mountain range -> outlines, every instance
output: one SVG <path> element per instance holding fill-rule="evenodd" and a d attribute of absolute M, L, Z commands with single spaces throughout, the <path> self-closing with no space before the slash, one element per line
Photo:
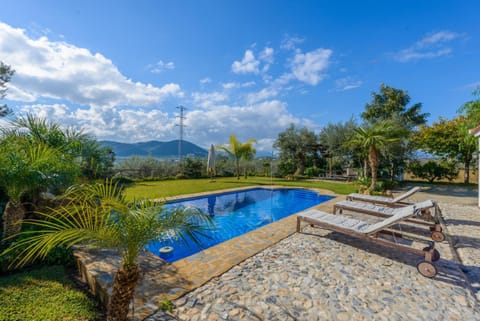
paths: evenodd
<path fill-rule="evenodd" d="M 125 158 L 135 156 L 140 156 L 144 157 L 151 156 L 157 158 L 177 158 L 179 154 L 179 140 L 174 140 L 169 142 L 153 141 L 130 143 L 124 143 L 112 141 L 100 141 L 99 143 L 103 146 L 111 147 L 117 158 Z M 209 151 L 183 139 L 182 144 L 182 156 L 207 157 Z"/>

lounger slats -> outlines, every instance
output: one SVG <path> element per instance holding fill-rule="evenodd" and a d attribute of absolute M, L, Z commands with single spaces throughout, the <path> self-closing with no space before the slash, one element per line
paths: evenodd
<path fill-rule="evenodd" d="M 355 201 L 355 200 L 359 201 L 384 204 L 391 205 L 392 205 L 401 201 L 411 196 L 420 190 L 420 187 L 414 187 L 408 191 L 394 198 L 379 196 L 374 196 L 355 193 L 350 194 L 347 196 L 347 200 Z"/>

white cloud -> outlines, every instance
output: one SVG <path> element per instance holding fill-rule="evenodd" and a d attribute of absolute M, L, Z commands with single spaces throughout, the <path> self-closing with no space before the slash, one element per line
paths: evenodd
<path fill-rule="evenodd" d="M 211 78 L 207 77 L 199 80 L 200 84 L 205 85 L 203 84 L 211 83 L 212 79 L 211 81 Z"/>
<path fill-rule="evenodd" d="M 293 50 L 297 48 L 295 47 L 299 44 L 303 43 L 305 39 L 303 38 L 298 37 L 294 36 L 290 36 L 287 34 L 285 34 L 280 46 L 282 49 L 289 50 Z"/>
<path fill-rule="evenodd" d="M 31 102 L 41 98 L 59 99 L 82 105 L 103 106 L 133 105 L 146 107 L 159 104 L 168 96 L 183 96 L 179 85 L 172 83 L 160 87 L 133 81 L 124 76 L 110 60 L 98 53 L 93 54 L 88 49 L 80 48 L 65 42 L 51 41 L 45 37 L 34 39 L 29 38 L 23 29 L 18 29 L 0 22 L 0 56 L 4 62 L 12 66 L 17 71 L 11 82 L 12 90 L 8 99 L 13 100 Z"/>
<path fill-rule="evenodd" d="M 315 85 L 319 82 L 324 79 L 326 75 L 325 71 L 328 67 L 329 63 L 329 59 L 332 54 L 332 50 L 328 49 L 319 48 L 315 50 L 308 52 L 304 54 L 299 50 L 297 50 L 293 59 L 291 63 L 292 72 L 296 79 L 303 82 L 307 83 L 311 85 Z"/>
<path fill-rule="evenodd" d="M 453 52 L 452 48 L 447 46 L 450 42 L 463 36 L 460 34 L 448 31 L 441 31 L 429 35 L 423 38 L 418 41 L 413 45 L 394 54 L 393 53 L 393 58 L 400 62 L 404 62 L 417 61 L 421 59 L 430 59 L 448 55 Z"/>
<path fill-rule="evenodd" d="M 223 83 L 222 86 L 225 89 L 244 88 L 252 87 L 252 86 L 256 85 L 255 81 L 248 81 L 250 82 L 239 83 L 235 82 L 231 82 Z"/>
<path fill-rule="evenodd" d="M 156 64 L 147 66 L 148 70 L 153 73 L 158 74 L 164 71 L 165 70 L 171 70 L 175 69 L 175 66 L 173 62 L 164 62 L 161 60 L 159 60 Z"/>
<path fill-rule="evenodd" d="M 204 108 L 208 108 L 213 106 L 228 99 L 228 97 L 226 94 L 218 92 L 203 93 L 197 92 L 193 92 L 192 95 L 193 101 L 196 106 L 199 106 Z"/>
<path fill-rule="evenodd" d="M 248 104 L 252 104 L 277 96 L 278 94 L 277 90 L 276 90 L 272 88 L 265 88 L 257 92 L 251 93 L 247 95 L 247 102 Z"/>
<path fill-rule="evenodd" d="M 360 87 L 363 83 L 362 81 L 356 80 L 351 77 L 344 77 L 346 78 L 341 78 L 336 80 L 335 82 L 336 86 L 335 90 L 338 91 L 345 91 L 353 89 Z"/>
<path fill-rule="evenodd" d="M 259 72 L 259 67 L 260 61 L 256 59 L 252 51 L 250 50 L 246 50 L 243 59 L 240 61 L 234 61 L 231 68 L 234 73 L 242 74 L 251 73 L 258 74 Z"/>
<path fill-rule="evenodd" d="M 271 152 L 271 142 L 292 123 L 298 126 L 306 126 L 313 130 L 320 126 L 307 120 L 297 118 L 288 111 L 286 103 L 277 100 L 273 100 L 247 106 L 231 106 L 227 105 L 213 106 L 208 109 L 187 109 L 185 115 L 185 139 L 206 148 L 211 144 L 223 144 L 227 142 L 229 136 L 234 132 L 241 141 L 252 138 L 258 139 L 260 143 L 256 147 L 258 151 Z M 35 114 L 66 126 L 72 126 L 83 129 L 87 133 L 95 135 L 98 139 L 131 142 L 145 141 L 154 139 L 164 141 L 178 139 L 178 128 L 174 125 L 179 122 L 175 116 L 158 110 L 151 110 L 124 108 L 91 107 L 72 111 L 64 104 L 36 104 L 21 107 L 21 111 Z"/>

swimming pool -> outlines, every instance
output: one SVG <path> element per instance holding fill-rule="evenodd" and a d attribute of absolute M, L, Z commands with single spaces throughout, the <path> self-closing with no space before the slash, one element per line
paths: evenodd
<path fill-rule="evenodd" d="M 159 256 L 169 262 L 173 262 L 191 255 L 210 247 L 263 226 L 331 199 L 331 196 L 320 195 L 313 191 L 302 189 L 272 189 L 256 188 L 245 190 L 192 198 L 166 203 L 165 208 L 180 207 L 196 207 L 213 218 L 213 226 L 208 232 L 209 237 L 199 237 L 200 245 L 187 238 L 187 242 L 177 242 L 169 240 L 163 240 L 155 241 L 147 245 L 147 249 L 154 254 Z M 166 246 L 173 246 L 173 252 L 160 254 L 160 249 Z"/>

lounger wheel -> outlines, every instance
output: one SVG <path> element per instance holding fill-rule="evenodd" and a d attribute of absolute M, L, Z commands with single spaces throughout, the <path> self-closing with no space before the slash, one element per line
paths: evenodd
<path fill-rule="evenodd" d="M 445 240 L 445 236 L 443 232 L 437 231 L 433 231 L 431 234 L 432 241 L 433 240 L 437 242 L 441 242 Z"/>
<path fill-rule="evenodd" d="M 419 273 L 423 276 L 428 278 L 432 278 L 436 276 L 437 272 L 437 270 L 435 266 L 431 263 L 426 261 L 422 261 L 417 264 L 417 269 Z"/>
<path fill-rule="evenodd" d="M 432 255 L 432 262 L 435 262 L 439 260 L 440 258 L 440 254 L 438 250 L 436 249 L 434 249 Z M 429 251 L 430 251 L 431 247 L 429 246 L 430 247 L 426 247 L 422 250 L 426 252 Z"/>

